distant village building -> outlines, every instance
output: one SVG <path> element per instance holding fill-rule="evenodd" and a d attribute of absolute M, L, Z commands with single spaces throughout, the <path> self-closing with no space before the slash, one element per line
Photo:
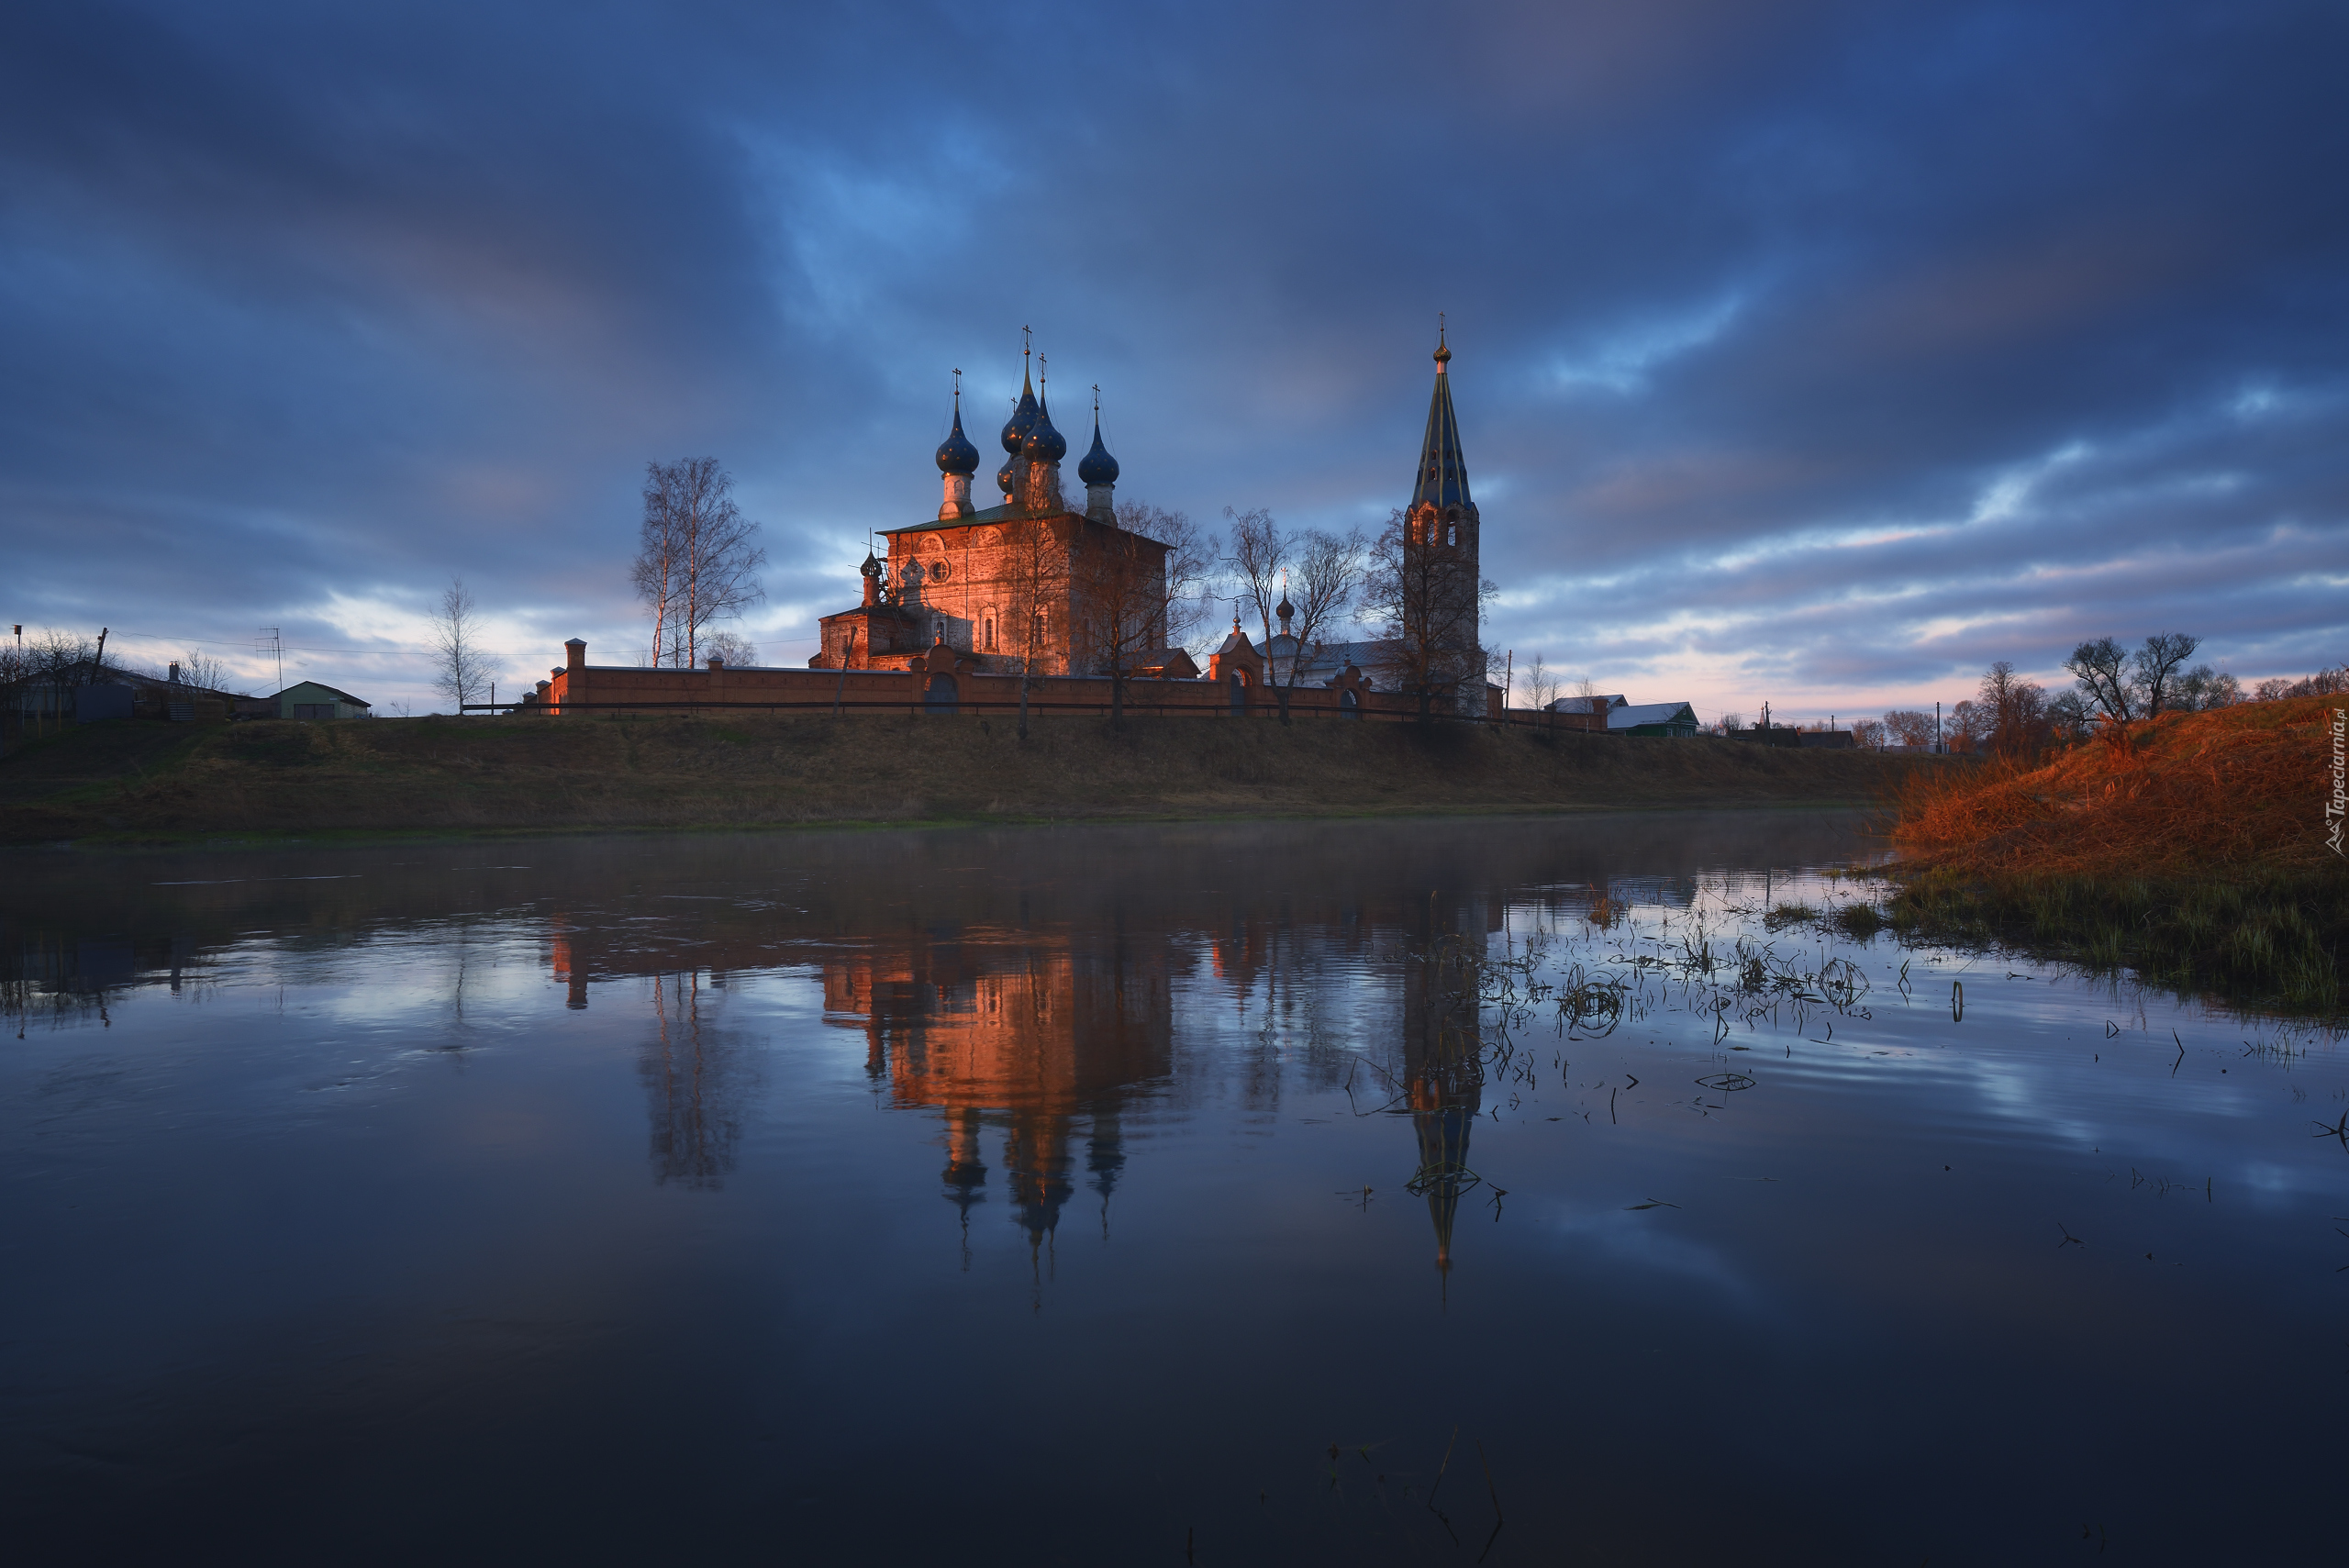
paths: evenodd
<path fill-rule="evenodd" d="M 1602 695 L 1561 697 L 1544 706 L 1547 712 L 1586 717 L 1594 728 L 1602 726 L 1609 733 L 1644 737 L 1693 737 L 1702 728 L 1691 705 L 1676 702 L 1632 705 L 1620 693 Z"/>
<path fill-rule="evenodd" d="M 372 717 L 371 705 L 354 695 L 319 683 L 305 681 L 280 692 L 267 701 L 274 705 L 275 716 L 286 719 L 311 720 L 362 718 Z"/>
<path fill-rule="evenodd" d="M 1665 703 L 1640 705 L 1619 704 L 1606 713 L 1609 732 L 1635 736 L 1664 737 L 1691 737 L 1697 734 L 1700 726 L 1692 706 L 1686 703 Z"/>
<path fill-rule="evenodd" d="M 90 723 L 114 718 L 139 718 L 186 722 L 225 721 L 237 700 L 228 694 L 182 682 L 177 663 L 171 664 L 168 676 L 159 677 L 86 659 L 68 667 L 23 677 L 0 691 L 0 705 L 29 732 L 56 722 Z"/>

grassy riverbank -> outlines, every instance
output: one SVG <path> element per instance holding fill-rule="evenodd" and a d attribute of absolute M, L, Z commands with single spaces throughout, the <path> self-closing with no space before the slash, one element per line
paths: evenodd
<path fill-rule="evenodd" d="M 2108 973 L 2130 968 L 2153 983 L 2241 1003 L 2331 1016 L 2343 1010 L 2341 956 L 2349 947 L 2349 867 L 2324 841 L 2333 699 L 2316 697 L 2170 716 L 2133 728 L 2123 740 L 2089 742 L 2037 766 L 1992 765 L 1970 772 L 1916 776 L 1904 784 L 1894 838 L 1907 852 L 1890 912 L 1896 927 L 1931 937 L 2005 941 Z"/>
<path fill-rule="evenodd" d="M 0 760 L 0 843 L 84 839 L 183 840 L 221 835 L 615 829 L 947 820 L 1248 817 L 1741 806 L 1865 806 L 1882 799 L 1913 773 L 1949 762 L 1855 752 L 1781 750 L 1712 739 L 1661 740 L 1369 722 L 1135 718 L 1121 734 L 1096 717 L 1038 717 L 1024 746 L 1008 717 L 642 717 L 388 719 L 335 724 L 259 722 L 203 729 L 126 721 L 92 726 Z"/>

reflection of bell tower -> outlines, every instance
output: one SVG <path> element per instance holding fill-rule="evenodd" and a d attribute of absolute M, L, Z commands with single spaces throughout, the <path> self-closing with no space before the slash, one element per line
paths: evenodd
<path fill-rule="evenodd" d="M 1471 938 L 1464 935 L 1437 937 L 1431 905 L 1424 956 L 1408 963 L 1405 975 L 1404 1048 L 1406 1091 L 1420 1162 L 1408 1189 L 1427 1198 L 1437 1240 L 1437 1267 L 1448 1273 L 1454 1218 L 1461 1195 L 1479 1180 L 1467 1164 L 1471 1131 L 1480 1109 L 1483 1081 L 1482 1051 L 1473 973 L 1464 962 Z"/>

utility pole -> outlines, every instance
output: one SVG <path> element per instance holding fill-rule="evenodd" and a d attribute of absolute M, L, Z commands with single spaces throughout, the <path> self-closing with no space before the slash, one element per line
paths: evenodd
<path fill-rule="evenodd" d="M 1941 703 L 1937 700 L 1936 705 L 1933 754 L 1940 754 L 1942 751 L 1942 735 Z"/>
<path fill-rule="evenodd" d="M 277 691 L 282 694 L 284 689 L 281 629 L 276 627 L 260 628 L 260 637 L 263 639 L 257 649 L 257 652 L 273 657 L 275 663 Z"/>

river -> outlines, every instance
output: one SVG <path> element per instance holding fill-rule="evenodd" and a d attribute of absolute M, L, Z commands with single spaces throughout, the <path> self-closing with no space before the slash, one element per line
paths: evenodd
<path fill-rule="evenodd" d="M 1847 917 L 1880 850 L 1846 817 L 1756 813 L 598 838 L 179 852 L 12 852 L 0 866 L 6 1038 L 0 1053 L 1 1486 L 15 1561 L 733 1561 L 1077 1563 L 2251 1561 L 2335 1550 L 2349 1338 L 2349 1077 L 2334 1038 L 2002 958 L 1904 946 Z"/>

